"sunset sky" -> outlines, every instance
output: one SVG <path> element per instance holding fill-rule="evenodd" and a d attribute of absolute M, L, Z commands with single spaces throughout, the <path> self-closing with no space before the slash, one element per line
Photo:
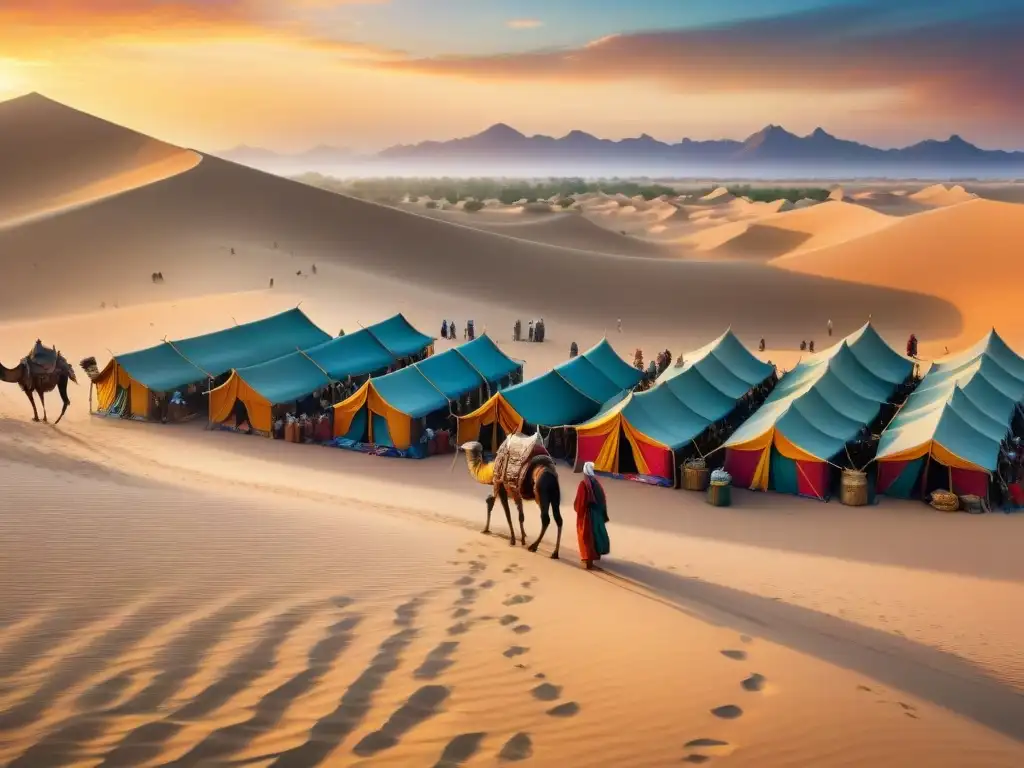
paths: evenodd
<path fill-rule="evenodd" d="M 611 139 L 647 133 L 661 139 L 743 137 L 771 122 L 805 134 L 819 125 L 840 136 L 890 146 L 957 133 L 984 147 L 1024 148 L 1024 0 L 509 0 L 4 0 L 0 5 L 0 99 L 34 91 L 178 144 L 214 151 L 243 143 L 292 152 L 323 143 L 371 151 L 394 143 L 465 136 L 502 121 L 527 132 L 561 135 L 576 127 Z"/>

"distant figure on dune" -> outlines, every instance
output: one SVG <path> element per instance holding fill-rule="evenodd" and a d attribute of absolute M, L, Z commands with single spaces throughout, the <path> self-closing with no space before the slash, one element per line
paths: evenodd
<path fill-rule="evenodd" d="M 593 462 L 586 462 L 583 469 L 583 478 L 578 486 L 574 507 L 577 517 L 577 533 L 580 556 L 585 568 L 591 571 L 594 567 L 594 562 L 600 560 L 601 556 L 610 554 L 610 541 L 606 526 L 609 521 L 606 498 L 603 488 L 597 479 Z"/>
<path fill-rule="evenodd" d="M 513 329 L 513 340 L 517 342 L 521 340 L 522 336 L 522 325 L 521 320 L 517 319 L 514 324 Z"/>
<path fill-rule="evenodd" d="M 315 275 L 317 274 L 317 268 L 315 263 L 313 263 L 311 268 L 312 274 Z"/>
<path fill-rule="evenodd" d="M 808 345 L 808 351 L 812 353 L 814 353 L 815 349 L 815 345 L 813 340 L 811 340 Z"/>
<path fill-rule="evenodd" d="M 272 289 L 274 286 L 274 278 L 270 278 L 269 283 L 269 287 Z"/>
<path fill-rule="evenodd" d="M 345 332 L 343 328 L 342 327 L 339 331 L 338 336 L 339 338 L 344 336 L 345 334 Z"/>
<path fill-rule="evenodd" d="M 831 319 L 829 319 L 827 323 L 827 333 L 830 338 L 833 334 L 833 324 Z"/>
<path fill-rule="evenodd" d="M 906 347 L 906 353 L 908 357 L 917 359 L 918 347 L 918 340 L 915 334 L 911 333 L 908 339 Z"/>
<path fill-rule="evenodd" d="M 766 342 L 763 336 L 760 340 L 759 345 L 759 351 L 763 352 L 766 348 Z"/>
<path fill-rule="evenodd" d="M 535 333 L 534 322 L 531 320 L 528 327 L 528 341 L 533 342 L 535 337 Z"/>
<path fill-rule="evenodd" d="M 234 247 L 233 246 L 230 250 L 231 255 L 235 255 L 236 252 Z"/>
<path fill-rule="evenodd" d="M 617 318 L 617 329 L 620 334 L 622 331 L 622 321 L 620 317 L 618 320 Z"/>
<path fill-rule="evenodd" d="M 807 349 L 807 344 L 806 340 L 802 340 L 799 347 L 801 351 L 806 351 Z"/>
<path fill-rule="evenodd" d="M 448 339 L 448 325 L 446 320 L 443 320 L 441 327 L 441 339 Z"/>
<path fill-rule="evenodd" d="M 577 342 L 573 341 L 570 346 L 570 358 L 574 358 L 578 356 L 579 352 Z"/>

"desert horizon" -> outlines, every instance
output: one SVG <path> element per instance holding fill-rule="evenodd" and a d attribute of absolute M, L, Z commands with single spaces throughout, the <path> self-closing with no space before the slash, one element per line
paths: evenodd
<path fill-rule="evenodd" d="M 998 178 L 876 179 L 813 176 L 579 179 L 557 172 L 460 179 L 454 174 L 284 176 L 171 144 L 35 94 L 0 102 L 0 362 L 0 478 L 9 494 L 0 517 L 0 762 L 12 766 L 618 765 L 829 766 L 1018 766 L 1024 759 L 1024 624 L 1009 607 L 1024 597 L 1020 521 L 999 486 L 1024 402 L 1024 328 L 1016 312 L 1018 245 L 1024 235 L 1024 186 Z M 553 524 L 535 552 L 509 539 L 500 502 L 483 536 L 490 487 L 456 445 L 479 409 L 497 401 L 495 434 L 515 422 L 544 436 L 564 522 L 559 540 Z M 904 473 L 927 441 L 919 489 L 945 487 L 988 502 L 989 514 L 950 513 L 882 487 L 882 460 Z M 17 371 L 37 340 L 59 352 L 78 376 L 45 393 L 48 423 L 35 423 Z M 590 571 L 574 505 L 586 454 L 606 499 L 610 548 Z M 686 488 L 682 473 L 692 458 L 734 474 L 728 507 Z M 878 503 L 852 503 L 840 486 L 817 488 L 812 479 L 864 468 Z M 757 444 L 772 480 L 739 482 L 741 452 Z M 330 439 L 282 440 L 287 425 L 330 422 Z M 524 501 L 526 544 L 541 532 L 540 501 Z M 650 377 L 632 368 L 636 349 L 649 364 L 665 349 L 669 359 Z M 401 314 L 407 348 L 381 327 Z M 513 340 L 516 322 L 532 335 L 543 320 L 542 342 Z M 467 323 L 494 348 L 471 354 Z"/>

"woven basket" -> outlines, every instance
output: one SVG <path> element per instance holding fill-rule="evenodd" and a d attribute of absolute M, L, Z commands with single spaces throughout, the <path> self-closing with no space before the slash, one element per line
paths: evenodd
<path fill-rule="evenodd" d="M 720 507 L 726 507 L 731 506 L 731 484 L 716 482 L 711 482 L 707 490 L 707 502 L 713 506 Z"/>
<path fill-rule="evenodd" d="M 941 490 L 937 490 L 931 493 L 930 505 L 938 511 L 951 512 L 956 512 L 959 508 L 959 499 L 956 494 L 949 491 Z"/>
<path fill-rule="evenodd" d="M 683 488 L 687 490 L 701 492 L 707 490 L 710 482 L 710 471 L 705 467 L 695 467 L 684 464 L 683 479 Z"/>
<path fill-rule="evenodd" d="M 842 473 L 840 499 L 842 504 L 849 506 L 866 506 L 869 501 L 867 475 L 863 472 L 845 468 Z"/>

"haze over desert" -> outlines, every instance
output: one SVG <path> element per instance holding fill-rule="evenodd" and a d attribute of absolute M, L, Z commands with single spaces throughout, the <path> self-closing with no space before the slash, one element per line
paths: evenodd
<path fill-rule="evenodd" d="M 588 181 L 602 189 L 521 200 L 427 199 L 406 180 L 389 179 L 395 198 L 356 197 L 351 179 L 290 179 L 164 142 L 34 93 L 0 102 L 0 360 L 11 367 L 41 339 L 79 370 L 63 420 L 57 390 L 46 394 L 49 423 L 36 423 L 16 378 L 0 384 L 0 763 L 12 766 L 480 766 L 501 764 L 591 766 L 1005 766 L 1024 765 L 1024 570 L 1021 514 L 945 514 L 924 503 L 885 496 L 865 507 L 733 487 L 731 507 L 707 504 L 703 494 L 603 476 L 611 549 L 594 571 L 582 568 L 573 500 L 582 477 L 570 461 L 556 461 L 564 523 L 560 559 L 552 559 L 554 528 L 535 553 L 509 544 L 499 503 L 489 536 L 481 534 L 487 493 L 456 452 L 413 461 L 217 429 L 206 415 L 180 423 L 96 416 L 100 394 L 79 362 L 94 356 L 100 368 L 137 350 L 244 325 L 297 307 L 328 337 L 351 336 L 397 314 L 433 338 L 445 320 L 487 336 L 533 380 L 606 338 L 625 363 L 666 350 L 684 359 L 727 332 L 782 374 L 829 359 L 823 351 L 872 327 L 905 364 L 925 375 L 933 362 L 970 348 L 994 328 L 1009 347 L 1024 354 L 1019 261 L 1024 234 L 1024 185 L 1001 179 L 639 179 L 669 190 L 649 197 L 613 191 L 627 179 Z M 544 343 L 513 342 L 513 325 L 544 318 Z M 206 387 L 232 371 L 215 370 L 188 393 L 211 410 Z M 760 200 L 758 189 L 812 190 L 815 196 Z M 433 340 L 431 360 L 463 345 L 462 337 Z M 529 538 L 541 530 L 538 503 L 524 503 Z M 903 356 L 910 334 L 920 340 L 916 361 Z"/>

